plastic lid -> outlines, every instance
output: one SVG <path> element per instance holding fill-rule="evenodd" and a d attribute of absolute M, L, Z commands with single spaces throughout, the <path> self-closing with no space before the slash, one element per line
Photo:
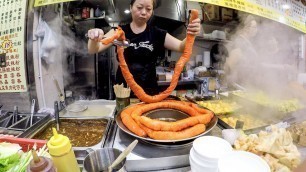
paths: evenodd
<path fill-rule="evenodd" d="M 70 141 L 68 137 L 61 134 L 58 134 L 55 128 L 52 128 L 53 134 L 53 135 L 50 139 L 47 144 L 49 152 L 52 155 L 59 156 L 64 154 L 70 151 L 71 147 L 72 147 Z"/>

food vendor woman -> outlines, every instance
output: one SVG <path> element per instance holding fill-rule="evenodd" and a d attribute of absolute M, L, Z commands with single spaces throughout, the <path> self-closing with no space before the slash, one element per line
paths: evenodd
<path fill-rule="evenodd" d="M 166 48 L 167 49 L 175 51 L 182 52 L 185 46 L 185 39 L 181 41 L 172 36 L 164 30 L 160 29 L 155 26 L 151 26 L 148 22 L 153 15 L 153 9 L 155 5 L 155 0 L 131 0 L 130 5 L 130 9 L 132 17 L 132 22 L 126 25 L 121 26 L 124 32 L 126 37 L 130 42 L 129 47 L 124 50 L 124 56 L 129 68 L 129 69 L 135 80 L 145 91 L 148 95 L 154 95 L 158 93 L 157 89 L 156 68 L 155 70 L 158 54 Z M 89 39 L 88 44 L 88 49 L 89 53 L 95 53 L 103 51 L 110 47 L 113 44 L 104 45 L 99 41 L 105 38 L 113 36 L 115 32 L 112 28 L 108 33 L 104 34 L 103 30 L 96 28 L 88 30 L 88 35 Z M 187 29 L 187 33 L 194 35 L 199 34 L 201 27 L 199 18 L 198 18 L 189 23 Z M 120 84 L 122 83 L 126 83 L 122 75 L 120 67 L 118 69 L 116 75 L 116 83 Z"/>

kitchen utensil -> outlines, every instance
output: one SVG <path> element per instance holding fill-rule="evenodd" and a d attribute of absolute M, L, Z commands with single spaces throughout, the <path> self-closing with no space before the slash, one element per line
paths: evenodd
<path fill-rule="evenodd" d="M 13 120 L 12 118 L 13 124 L 17 122 L 18 108 L 17 106 L 14 106 L 13 117 L 12 116 Z"/>
<path fill-rule="evenodd" d="M 65 102 L 65 98 L 61 90 L 58 82 L 57 79 L 56 80 L 53 76 L 52 78 L 54 83 L 57 89 L 59 98 L 60 100 L 60 104 L 62 107 L 63 108 L 67 107 L 66 106 Z"/>
<path fill-rule="evenodd" d="M 56 123 L 57 131 L 59 131 L 59 116 L 58 103 L 56 100 L 54 103 L 54 107 L 55 117 Z"/>
<path fill-rule="evenodd" d="M 234 82 L 231 84 L 236 88 L 242 91 L 246 91 L 246 88 L 242 86 L 241 85 Z"/>
<path fill-rule="evenodd" d="M 130 46 L 130 41 L 128 39 L 123 41 L 122 41 L 115 39 L 113 42 L 114 45 L 119 46 L 125 47 L 125 48 Z M 89 38 L 87 32 L 85 35 L 86 38 Z M 103 39 L 106 37 L 101 38 Z"/>
<path fill-rule="evenodd" d="M 119 156 L 117 158 L 108 168 L 108 172 L 112 172 L 112 169 L 118 165 L 122 160 L 124 160 L 127 155 L 134 149 L 138 142 L 138 140 L 134 140 Z"/>
<path fill-rule="evenodd" d="M 107 172 L 108 170 L 108 168 L 115 159 L 123 152 L 118 149 L 112 148 L 103 148 L 99 149 L 95 149 L 97 150 L 89 149 L 85 150 L 89 152 L 89 153 L 85 158 L 83 162 L 83 171 L 86 172 L 96 172 L 100 171 L 103 172 Z M 125 158 L 112 170 L 115 171 L 126 171 L 125 168 L 126 158 Z"/>
<path fill-rule="evenodd" d="M 124 125 L 120 116 L 122 111 L 119 111 L 117 116 L 115 120 L 116 120 L 116 123 L 122 131 L 134 137 L 138 138 L 142 140 L 151 142 L 156 143 L 164 144 L 173 143 L 179 142 L 190 141 L 194 139 L 204 135 L 210 132 L 216 125 L 218 121 L 218 119 L 214 114 L 214 116 L 210 122 L 206 125 L 206 130 L 202 133 L 196 136 L 184 139 L 176 140 L 156 140 L 146 137 L 142 137 L 138 136 L 132 132 Z M 168 110 L 163 109 L 159 109 L 157 110 L 148 112 L 152 114 L 148 114 L 148 113 L 145 115 L 152 115 L 156 113 L 160 115 L 160 116 L 164 116 L 164 114 L 168 114 L 167 118 L 169 119 L 173 118 L 177 118 L 177 121 L 178 120 L 182 119 L 182 115 L 189 116 L 189 115 L 177 110 L 170 109 L 166 109 Z M 169 110 L 172 112 L 170 113 L 169 114 Z"/>
<path fill-rule="evenodd" d="M 242 129 L 244 125 L 244 121 L 238 120 L 236 122 L 235 129 Z"/>
<path fill-rule="evenodd" d="M 32 126 L 33 120 L 34 111 L 35 107 L 35 99 L 32 99 L 31 108 L 31 113 L 30 122 L 30 126 Z"/>
<path fill-rule="evenodd" d="M 185 98 L 189 101 L 193 103 L 198 105 L 200 107 L 204 109 L 206 109 L 210 111 L 213 111 L 203 106 L 198 103 L 193 99 L 190 97 L 186 95 L 185 94 Z"/>

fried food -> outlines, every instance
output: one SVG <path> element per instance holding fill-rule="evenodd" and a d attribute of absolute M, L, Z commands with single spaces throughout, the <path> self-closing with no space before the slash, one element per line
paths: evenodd
<path fill-rule="evenodd" d="M 276 126 L 272 126 L 272 132 L 261 131 L 258 135 L 254 134 L 248 135 L 243 135 L 234 142 L 234 148 L 238 150 L 242 150 L 252 152 L 260 156 L 267 161 L 271 168 L 271 172 L 285 171 L 283 172 L 291 171 L 299 165 L 301 161 L 301 156 L 296 146 L 293 144 L 293 140 L 289 131 L 285 131 L 287 130 L 282 128 L 278 129 Z"/>

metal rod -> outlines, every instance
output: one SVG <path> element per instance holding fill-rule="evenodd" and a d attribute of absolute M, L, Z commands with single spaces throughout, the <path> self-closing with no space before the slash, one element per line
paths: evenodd
<path fill-rule="evenodd" d="M 59 131 L 59 114 L 58 103 L 56 100 L 54 103 L 54 107 L 55 117 L 56 123 L 57 131 Z"/>
<path fill-rule="evenodd" d="M 32 126 L 33 122 L 33 118 L 35 106 L 35 99 L 32 99 L 31 108 L 31 113 L 30 122 L 30 126 Z"/>

